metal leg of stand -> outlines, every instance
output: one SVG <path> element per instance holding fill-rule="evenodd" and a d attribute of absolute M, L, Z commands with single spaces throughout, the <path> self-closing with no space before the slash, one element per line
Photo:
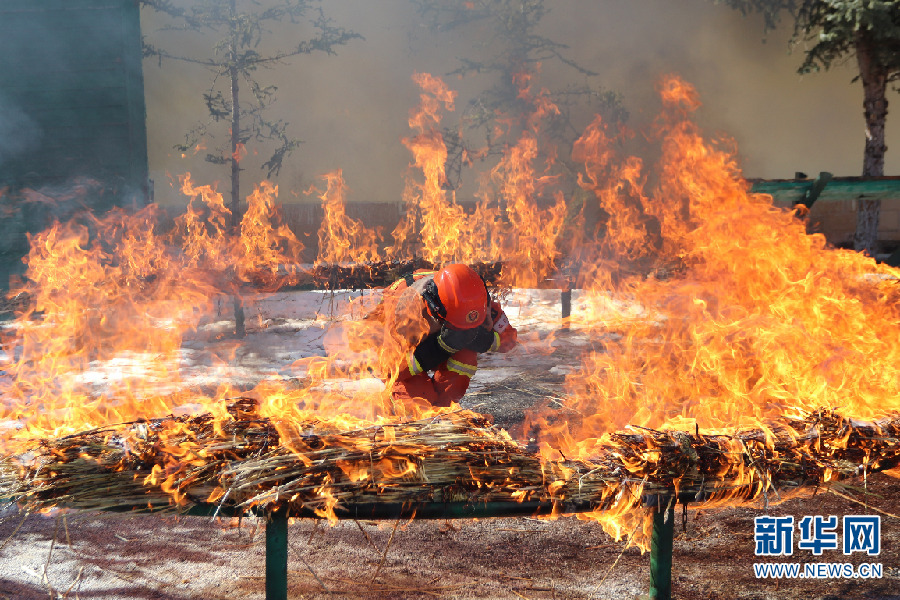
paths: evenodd
<path fill-rule="evenodd" d="M 674 524 L 674 503 L 657 507 L 654 515 L 650 554 L 650 588 L 648 596 L 649 600 L 671 600 L 671 573 L 673 554 Z"/>
<path fill-rule="evenodd" d="M 266 600 L 287 600 L 287 583 L 288 525 L 287 511 L 283 509 L 272 512 L 266 525 Z"/>

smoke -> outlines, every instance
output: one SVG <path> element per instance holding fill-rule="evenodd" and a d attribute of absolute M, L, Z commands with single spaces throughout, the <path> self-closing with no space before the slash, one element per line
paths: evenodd
<path fill-rule="evenodd" d="M 603 0 L 570 0 L 564 3 L 550 2 L 541 33 L 570 47 L 567 55 L 599 74 L 588 82 L 621 93 L 636 129 L 659 111 L 655 88 L 662 75 L 675 72 L 698 88 L 703 105 L 697 116 L 706 133 L 735 140 L 746 177 L 791 178 L 797 170 L 813 174 L 826 169 L 840 176 L 859 175 L 863 148 L 862 89 L 853 82 L 854 64 L 825 73 L 801 77 L 795 72 L 803 53 L 788 53 L 789 29 L 772 32 L 764 44 L 762 22 L 706 0 Z M 418 97 L 411 75 L 420 71 L 442 76 L 459 66 L 458 58 L 479 58 L 481 32 L 435 33 L 426 28 L 408 0 L 343 0 L 323 3 L 323 8 L 336 24 L 355 30 L 366 38 L 337 49 L 337 56 L 303 55 L 260 75 L 264 82 L 278 85 L 278 99 L 272 114 L 291 123 L 290 132 L 305 143 L 288 158 L 279 179 L 282 202 L 312 200 L 301 193 L 321 175 L 341 167 L 352 193 L 348 200 L 393 202 L 401 199 L 403 175 L 411 158 L 399 139 L 409 134 L 406 116 Z M 156 182 L 156 200 L 169 204 L 184 201 L 164 183 L 168 173 L 196 172 L 201 180 L 227 183 L 227 170 L 204 163 L 202 153 L 183 157 L 171 149 L 206 112 L 200 96 L 209 82 L 209 73 L 194 65 L 145 62 L 151 176 Z M 486 74 L 446 79 L 451 88 L 460 90 L 455 118 L 470 99 L 493 83 Z M 542 81 L 554 86 L 586 82 L 584 76 L 555 62 L 542 68 Z M 143 27 L 146 38 L 161 45 L 158 18 L 145 11 Z M 202 50 L 201 39 L 170 36 L 164 42 Z M 264 177 L 250 155 L 243 176 L 248 183 Z M 900 156 L 888 152 L 887 172 L 900 168 Z M 888 146 L 893 146 L 891 133 L 895 128 L 888 122 Z"/>
<path fill-rule="evenodd" d="M 38 147 L 42 136 L 42 131 L 38 124 L 16 104 L 0 93 L 0 169 L 9 161 L 34 150 Z"/>
<path fill-rule="evenodd" d="M 88 180 L 98 180 L 111 195 L 121 195 L 125 186 L 141 186 L 146 143 L 142 128 L 133 125 L 140 116 L 139 82 L 141 77 L 140 44 L 135 23 L 136 8 L 132 3 L 82 2 L 56 6 L 24 2 L 8 2 L 0 10 L 0 54 L 5 58 L 0 71 L 0 186 L 9 186 L 11 193 L 19 195 L 20 190 L 46 188 L 45 196 L 52 197 L 73 193 Z"/>

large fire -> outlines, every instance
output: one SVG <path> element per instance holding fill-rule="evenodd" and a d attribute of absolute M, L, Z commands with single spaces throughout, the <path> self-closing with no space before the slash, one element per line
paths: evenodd
<path fill-rule="evenodd" d="M 724 433 L 743 427 L 767 428 L 771 418 L 803 419 L 824 408 L 841 416 L 872 420 L 900 412 L 898 272 L 862 255 L 829 247 L 821 236 L 809 235 L 796 214 L 774 207 L 768 197 L 751 195 L 730 150 L 704 139 L 689 117 L 700 104 L 692 87 L 674 77 L 661 82 L 663 109 L 650 136 L 661 149 L 656 165 L 617 152 L 616 134 L 597 116 L 575 143 L 571 157 L 580 165 L 579 184 L 608 218 L 597 231 L 586 231 L 580 214 L 566 215 L 571 198 L 558 188 L 553 149 L 540 152 L 542 122 L 557 109 L 527 76 L 517 79 L 521 95 L 534 109 L 520 120 L 503 156 L 486 172 L 474 211 L 466 209 L 446 183 L 447 150 L 440 130 L 441 112 L 453 110 L 455 95 L 439 78 L 423 74 L 414 78 L 422 90 L 420 105 L 410 114 L 411 135 L 401 141 L 413 155 L 406 188 L 406 217 L 383 244 L 381 234 L 346 216 L 342 172 L 327 174 L 321 196 L 326 216 L 319 234 L 319 263 L 351 263 L 422 258 L 432 263 L 502 261 L 501 283 L 504 287 L 537 288 L 561 274 L 583 292 L 570 324 L 605 342 L 603 350 L 586 351 L 566 382 L 562 411 L 552 406 L 529 414 L 523 430 L 537 444 L 544 460 L 590 460 L 618 442 L 613 433 L 629 426 Z M 277 187 L 265 181 L 252 193 L 239 231 L 228 231 L 229 212 L 215 188 L 196 185 L 185 175 L 181 190 L 191 201 L 172 231 L 159 231 L 157 209 L 83 217 L 32 236 L 25 283 L 12 293 L 26 292 L 33 303 L 6 331 L 0 426 L 3 455 L 19 452 L 41 441 L 119 422 L 162 417 L 185 408 L 213 415 L 212 431 L 221 433 L 234 418 L 225 402 L 237 392 L 225 383 L 216 390 L 195 390 L 180 384 L 182 339 L 201 325 L 221 299 L 272 290 L 303 277 L 297 263 L 302 245 L 276 214 Z M 271 419 L 281 444 L 304 461 L 303 427 L 315 422 L 339 431 L 407 421 L 446 411 L 392 402 L 388 393 L 407 343 L 377 320 L 349 319 L 327 335 L 328 355 L 298 361 L 301 384 L 270 380 L 242 394 L 259 400 L 258 417 Z M 173 482 L 204 457 L 181 422 L 155 433 L 168 459 L 147 477 L 146 485 L 162 485 L 177 503 L 185 500 Z M 614 498 L 597 517 L 616 531 L 632 531 L 640 493 Z M 379 478 L 406 477 L 415 465 L 401 456 L 379 466 Z M 325 481 L 317 490 L 326 516 L 337 501 Z M 374 372 L 387 386 L 340 386 L 335 381 L 373 379 Z M 344 470 L 356 482 L 368 477 L 356 464 Z M 85 375 L 105 368 L 102 390 Z M 365 302 L 358 315 L 374 308 L 370 295 Z M 549 483 L 550 494 L 564 486 Z"/>

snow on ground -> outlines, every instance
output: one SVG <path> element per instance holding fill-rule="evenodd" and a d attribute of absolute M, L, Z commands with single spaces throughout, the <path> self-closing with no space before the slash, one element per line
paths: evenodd
<path fill-rule="evenodd" d="M 123 390 L 140 389 L 145 393 L 165 395 L 187 388 L 211 393 L 225 381 L 238 389 L 249 389 L 265 380 L 298 381 L 307 376 L 304 359 L 326 355 L 326 343 L 341 351 L 342 329 L 348 320 L 362 318 L 379 300 L 380 290 L 346 291 L 290 291 L 244 298 L 246 337 L 235 340 L 231 298 L 218 298 L 211 313 L 203 317 L 195 330 L 187 332 L 175 358 L 169 362 L 151 354 L 126 350 L 109 359 L 92 361 L 87 370 L 69 375 L 73 384 L 114 404 Z M 597 334 L 588 332 L 589 325 L 605 318 L 643 318 L 642 310 L 633 303 L 572 291 L 571 326 L 561 329 L 561 291 L 552 289 L 511 289 L 500 299 L 511 322 L 519 331 L 519 346 L 507 354 L 481 354 L 478 371 L 462 404 L 486 412 L 484 397 L 496 388 L 522 390 L 521 382 L 527 378 L 542 378 L 542 393 L 558 396 L 564 376 L 578 368 L 580 353 L 597 348 Z M 375 377 L 359 381 L 329 380 L 323 385 L 333 391 L 383 390 L 383 383 Z M 185 404 L 174 408 L 175 414 L 189 414 L 204 410 L 201 405 Z M 0 422 L 0 428 L 21 427 L 20 422 Z M 0 329 L 13 330 L 18 325 L 7 321 Z M 529 400 L 535 400 L 536 390 L 529 390 Z"/>
<path fill-rule="evenodd" d="M 207 377 L 249 384 L 268 377 L 285 378 L 301 378 L 306 374 L 302 366 L 291 367 L 296 361 L 313 356 L 324 356 L 326 334 L 331 341 L 339 340 L 343 321 L 360 318 L 365 314 L 362 302 L 377 302 L 377 292 L 341 291 L 331 292 L 309 291 L 278 292 L 249 302 L 245 308 L 247 336 L 237 346 L 233 340 L 188 339 L 185 343 L 182 370 L 185 383 L 198 386 L 208 382 Z M 520 346 L 508 354 L 486 354 L 479 357 L 479 370 L 472 383 L 473 392 L 486 383 L 512 378 L 536 368 L 544 369 L 556 367 L 554 355 L 562 347 L 578 348 L 587 344 L 587 338 L 575 325 L 564 337 L 553 335 L 561 326 L 560 291 L 514 289 L 504 298 L 503 305 L 511 322 L 519 331 Z M 225 333 L 232 327 L 229 311 L 223 310 L 220 315 L 203 326 L 202 332 Z M 213 365 L 211 354 L 234 356 L 224 364 Z M 573 315 L 577 320 L 581 305 L 577 290 L 573 295 Z M 559 369 L 571 369 L 571 363 L 558 364 Z"/>
<path fill-rule="evenodd" d="M 267 379 L 300 380 L 307 374 L 302 359 L 326 355 L 325 340 L 340 349 L 341 331 L 347 319 L 360 319 L 378 302 L 380 291 L 290 291 L 245 298 L 246 336 L 239 341 L 231 335 L 234 325 L 230 298 L 217 299 L 212 313 L 202 318 L 196 330 L 187 333 L 174 362 L 165 364 L 158 355 L 126 350 L 109 359 L 92 361 L 87 370 L 70 375 L 72 382 L 96 395 L 108 395 L 115 404 L 116 390 L 130 389 L 133 382 L 140 382 L 155 393 L 168 394 L 184 388 L 212 390 L 224 382 L 247 389 Z M 575 324 L 563 334 L 559 333 L 561 322 L 561 292 L 557 290 L 512 289 L 503 296 L 502 303 L 512 324 L 519 330 L 520 346 L 506 354 L 485 354 L 480 356 L 478 371 L 469 390 L 475 395 L 486 387 L 518 378 L 527 373 L 544 372 L 555 376 L 569 372 L 576 366 L 575 357 L 590 341 L 578 323 L 585 314 L 585 300 L 578 291 L 573 292 L 572 313 Z M 362 389 L 378 390 L 384 387 L 379 379 L 358 381 L 335 380 L 326 384 L 346 391 Z M 176 408 L 175 413 L 190 413 L 202 407 L 187 404 Z M 13 330 L 17 324 L 8 322 L 1 327 Z M 0 427 L 21 426 L 13 423 L 0 423 Z"/>
<path fill-rule="evenodd" d="M 376 302 L 378 292 L 340 291 L 333 292 L 295 291 L 278 293 L 255 300 L 245 309 L 247 316 L 247 335 L 224 371 L 216 373 L 216 377 L 228 377 L 231 381 L 251 383 L 268 376 L 280 378 L 301 378 L 305 375 L 304 366 L 292 366 L 295 361 L 312 356 L 324 356 L 326 334 L 331 343 L 339 342 L 344 321 L 363 317 L 366 307 Z M 570 344 L 574 347 L 587 341 L 573 330 L 564 342 L 552 335 L 561 325 L 560 290 L 512 290 L 504 299 L 503 304 L 510 320 L 519 330 L 521 346 L 506 354 L 484 354 L 479 357 L 479 369 L 470 387 L 470 392 L 477 392 L 486 385 L 513 378 L 531 370 L 553 368 L 553 355 L 560 345 Z M 201 383 L 209 363 L 197 356 L 183 367 L 188 382 Z M 334 382 L 345 389 L 356 387 L 378 389 L 378 379 L 360 382 Z M 224 318 L 206 325 L 212 330 L 227 330 L 231 323 Z M 573 312 L 578 310 L 578 302 L 573 300 Z M 192 343 L 199 348 L 203 344 Z"/>

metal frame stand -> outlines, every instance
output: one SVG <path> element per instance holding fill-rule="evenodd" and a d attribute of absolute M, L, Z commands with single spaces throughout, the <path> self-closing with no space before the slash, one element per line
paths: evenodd
<path fill-rule="evenodd" d="M 562 319 L 568 319 L 571 315 L 572 288 L 568 286 L 561 290 L 560 302 L 561 304 L 561 315 Z M 563 327 L 568 328 L 568 323 Z"/>
<path fill-rule="evenodd" d="M 647 599 L 652 600 L 671 600 L 671 573 L 673 554 L 674 524 L 674 502 L 661 502 L 655 508 L 651 541 L 650 558 L 650 587 Z"/>
<path fill-rule="evenodd" d="M 288 518 L 286 509 L 278 509 L 271 514 L 266 525 L 266 578 L 265 582 L 266 600 L 288 600 L 287 589 L 288 537 Z"/>
<path fill-rule="evenodd" d="M 650 555 L 650 583 L 649 594 L 640 598 L 648 600 L 672 600 L 671 576 L 675 522 L 675 503 L 667 496 L 652 496 L 647 498 L 646 505 L 654 510 Z M 283 508 L 270 513 L 266 526 L 266 561 L 265 580 L 266 600 L 288 600 L 287 566 L 288 562 L 288 510 Z M 372 507 L 362 510 L 358 508 L 354 516 L 363 518 L 367 515 L 371 518 L 398 518 L 402 516 L 421 518 L 463 518 L 501 516 L 501 512 L 493 504 L 485 503 L 477 506 L 441 505 L 423 506 L 421 514 L 409 511 L 409 507 L 396 506 Z M 538 504 L 524 503 L 528 506 L 516 506 L 517 510 L 508 510 L 509 514 L 537 514 L 545 511 L 537 510 Z"/>

